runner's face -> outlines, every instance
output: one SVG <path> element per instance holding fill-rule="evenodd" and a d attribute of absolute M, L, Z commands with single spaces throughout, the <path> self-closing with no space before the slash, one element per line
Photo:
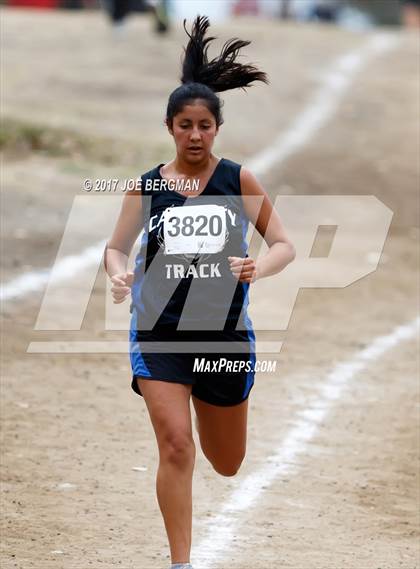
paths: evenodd
<path fill-rule="evenodd" d="M 218 132 L 214 115 L 208 109 L 205 105 L 197 101 L 196 103 L 185 105 L 182 111 L 175 115 L 173 119 L 172 129 L 168 129 L 174 138 L 178 155 L 188 162 L 200 162 L 205 158 L 209 156 L 214 142 L 214 139 Z M 197 151 L 191 147 L 198 147 Z"/>

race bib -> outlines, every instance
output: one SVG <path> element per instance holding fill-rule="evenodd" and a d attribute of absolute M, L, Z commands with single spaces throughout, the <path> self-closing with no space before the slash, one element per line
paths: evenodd
<path fill-rule="evenodd" d="M 164 254 L 195 254 L 216 253 L 224 249 L 226 238 L 226 211 L 225 207 L 211 204 L 207 205 L 203 205 L 176 207 L 171 207 L 165 210 L 163 223 L 164 229 L 164 239 L 165 245 Z"/>

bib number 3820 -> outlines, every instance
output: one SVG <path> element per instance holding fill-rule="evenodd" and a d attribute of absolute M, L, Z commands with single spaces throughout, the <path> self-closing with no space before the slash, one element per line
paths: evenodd
<path fill-rule="evenodd" d="M 206 205 L 175 207 L 168 208 L 164 213 L 164 228 L 165 254 L 196 254 L 215 253 L 223 250 L 226 238 L 226 211 L 224 207 L 210 204 Z"/>

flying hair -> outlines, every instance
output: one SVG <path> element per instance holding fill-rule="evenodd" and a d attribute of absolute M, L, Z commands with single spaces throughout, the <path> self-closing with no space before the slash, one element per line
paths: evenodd
<path fill-rule="evenodd" d="M 269 83 L 266 73 L 259 70 L 251 64 L 240 64 L 236 60 L 241 49 L 252 42 L 233 38 L 225 42 L 219 56 L 209 61 L 208 56 L 208 49 L 211 42 L 216 38 L 211 36 L 205 37 L 210 24 L 208 17 L 198 15 L 195 19 L 190 34 L 186 28 L 186 19 L 184 19 L 183 26 L 190 39 L 184 51 L 181 80 L 181 84 L 200 83 L 205 85 L 215 92 L 221 92 L 237 88 L 244 88 L 251 86 L 253 82 L 258 81 Z"/>

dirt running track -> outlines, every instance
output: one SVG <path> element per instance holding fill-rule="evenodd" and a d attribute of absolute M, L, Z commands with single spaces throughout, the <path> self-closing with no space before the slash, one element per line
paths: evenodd
<path fill-rule="evenodd" d="M 123 569 L 168 569 L 169 557 L 154 490 L 157 449 L 143 400 L 131 392 L 128 357 L 123 354 L 27 354 L 31 340 L 125 340 L 126 332 L 106 332 L 103 327 L 105 276 L 100 270 L 81 332 L 42 332 L 33 330 L 44 291 L 30 293 L 3 305 L 2 408 L 2 569 L 75 569 L 119 567 Z M 419 224 L 418 38 L 402 32 L 395 48 L 360 71 L 332 117 L 301 150 L 262 177 L 273 200 L 277 194 L 374 195 L 395 212 L 377 271 L 344 288 L 301 288 L 287 331 L 258 333 L 257 338 L 284 340 L 278 359 L 276 374 L 258 374 L 251 398 L 247 457 L 236 479 L 217 476 L 198 449 L 194 485 L 195 507 L 194 543 L 198 545 L 212 530 L 212 520 L 246 476 L 259 469 L 297 421 L 333 367 L 417 316 Z M 158 43 L 146 18 L 131 19 L 125 38 L 114 39 L 100 14 L 36 13 L 3 9 L 3 117 L 8 120 L 3 165 L 3 281 L 7 282 L 31 270 L 52 266 L 74 196 L 82 194 L 81 183 L 85 177 L 130 177 L 172 157 L 172 143 L 162 124 L 167 94 L 177 85 L 179 55 L 184 36 L 180 28 Z M 247 511 L 236 514 L 234 536 L 215 569 L 419 569 L 419 369 L 417 337 L 397 344 L 355 376 L 299 456 L 290 474 L 276 478 Z M 216 143 L 215 154 L 245 163 L 287 129 L 305 107 L 334 59 L 365 44 L 370 36 L 334 29 L 241 19 L 214 30 L 221 40 L 233 36 L 254 40 L 247 53 L 269 74 L 272 86 L 225 94 L 225 121 Z M 28 125 L 40 127 L 44 133 L 38 150 L 13 141 L 11 131 L 28 130 Z M 56 155 L 45 140 L 59 132 L 64 142 Z M 321 235 L 319 247 L 329 245 Z"/>

